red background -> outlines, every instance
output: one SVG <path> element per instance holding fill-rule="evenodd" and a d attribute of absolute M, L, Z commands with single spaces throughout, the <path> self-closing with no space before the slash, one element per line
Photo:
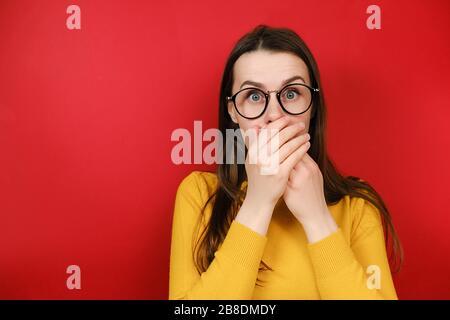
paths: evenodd
<path fill-rule="evenodd" d="M 63 299 L 81 298 L 166 299 L 168 294 L 168 274 L 172 212 L 176 187 L 183 177 L 194 169 L 208 169 L 205 165 L 174 165 L 171 161 L 171 132 L 177 128 L 186 128 L 193 132 L 193 120 L 203 120 L 203 130 L 217 126 L 217 106 L 220 80 L 226 58 L 236 40 L 259 23 L 293 28 L 306 40 L 319 63 L 329 112 L 329 148 L 331 156 L 344 173 L 362 177 L 372 183 L 387 202 L 405 249 L 406 260 L 403 271 L 394 278 L 399 296 L 404 299 L 450 298 L 450 221 L 447 203 L 450 155 L 448 127 L 449 111 L 450 1 L 249 1 L 94 1 L 80 0 L 73 2 L 81 7 L 81 30 L 67 30 L 66 23 L 68 1 L 31 1 L 1 0 L 0 9 L 0 298 Z M 66 285 L 66 267 L 72 264 L 81 266 L 81 290 L 67 290 Z M 371 3 L 381 6 L 381 30 L 368 30 L 366 9 Z"/>

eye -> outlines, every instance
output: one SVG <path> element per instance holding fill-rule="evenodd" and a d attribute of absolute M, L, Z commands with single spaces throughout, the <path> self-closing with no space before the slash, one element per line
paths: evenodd
<path fill-rule="evenodd" d="M 292 89 L 287 89 L 284 94 L 285 97 L 290 100 L 294 99 L 299 95 L 298 90 L 290 88 Z"/>
<path fill-rule="evenodd" d="M 247 98 L 250 98 L 251 102 L 259 102 L 262 98 L 262 94 L 259 92 L 255 90 L 249 90 L 248 95 L 247 93 Z"/>

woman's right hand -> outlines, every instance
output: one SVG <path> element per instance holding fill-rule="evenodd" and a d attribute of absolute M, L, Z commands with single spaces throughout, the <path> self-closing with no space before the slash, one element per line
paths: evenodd
<path fill-rule="evenodd" d="M 310 147 L 309 134 L 304 132 L 300 135 L 305 128 L 305 124 L 301 121 L 288 126 L 288 118 L 282 117 L 260 129 L 256 134 L 256 139 L 250 139 L 248 149 L 248 153 L 245 165 L 248 180 L 247 191 L 245 201 L 269 207 L 274 207 L 278 200 L 284 193 L 291 170 L 300 160 Z M 267 172 L 268 169 L 274 172 Z"/>
<path fill-rule="evenodd" d="M 299 135 L 305 128 L 304 123 L 300 122 L 288 126 L 288 121 L 284 116 L 262 128 L 256 134 L 256 139 L 250 139 L 248 149 L 248 153 L 245 164 L 248 182 L 246 196 L 235 219 L 250 228 L 262 235 L 266 234 L 268 229 L 274 208 L 280 197 L 284 194 L 291 171 L 304 155 L 310 147 L 309 138 L 309 134 L 306 133 Z M 274 163 L 278 166 L 273 174 L 266 174 L 267 163 L 272 164 Z M 262 153 L 267 157 L 255 157 L 255 154 Z M 275 139 L 276 143 L 271 145 L 271 139 Z M 262 130 L 266 129 L 265 134 Z"/>

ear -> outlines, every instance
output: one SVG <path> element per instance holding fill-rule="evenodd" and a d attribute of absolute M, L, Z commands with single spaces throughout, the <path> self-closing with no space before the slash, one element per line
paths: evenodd
<path fill-rule="evenodd" d="M 236 111 L 235 109 L 232 101 L 229 101 L 227 105 L 228 112 L 230 116 L 230 117 L 234 123 L 238 124 L 237 118 Z"/>

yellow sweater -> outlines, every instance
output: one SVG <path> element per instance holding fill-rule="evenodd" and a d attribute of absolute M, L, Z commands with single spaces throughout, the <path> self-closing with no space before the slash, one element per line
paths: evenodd
<path fill-rule="evenodd" d="M 184 179 L 178 187 L 173 217 L 170 262 L 169 299 L 397 299 L 386 254 L 383 230 L 380 215 L 376 207 L 363 199 L 346 196 L 336 204 L 328 207 L 339 228 L 336 232 L 314 244 L 309 244 L 301 225 L 290 212 L 282 199 L 276 204 L 266 237 L 260 234 L 234 220 L 222 244 L 216 252 L 215 257 L 207 270 L 199 275 L 195 267 L 192 252 L 192 242 L 203 205 L 216 188 L 218 180 L 214 173 L 194 171 Z M 261 260 L 274 270 L 258 271 Z M 212 206 L 208 205 L 206 212 L 206 221 L 210 217 Z"/>

